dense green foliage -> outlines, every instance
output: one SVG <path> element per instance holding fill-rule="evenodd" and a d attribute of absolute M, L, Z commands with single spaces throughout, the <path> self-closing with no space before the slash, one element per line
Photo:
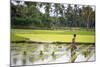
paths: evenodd
<path fill-rule="evenodd" d="M 66 27 L 64 28 L 69 27 L 69 28 L 76 27 L 86 27 L 87 29 L 92 28 L 96 27 L 95 26 L 95 7 L 93 6 L 86 5 L 88 6 L 80 5 L 75 5 L 65 4 L 55 3 L 51 3 L 35 2 L 24 2 L 22 5 L 20 1 L 14 1 L 18 4 L 15 5 L 12 1 L 11 4 L 11 24 L 12 28 L 25 28 L 40 29 L 60 29 L 62 26 L 63 28 Z"/>

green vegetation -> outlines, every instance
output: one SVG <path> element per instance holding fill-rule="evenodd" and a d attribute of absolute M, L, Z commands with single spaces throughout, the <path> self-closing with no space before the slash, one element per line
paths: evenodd
<path fill-rule="evenodd" d="M 26 29 L 30 28 L 31 29 L 54 29 L 52 30 L 57 29 L 61 29 L 63 26 L 63 29 L 67 27 L 69 27 L 71 29 L 73 27 L 81 27 L 89 29 L 93 28 L 92 29 L 96 28 L 95 27 L 95 8 L 94 6 L 84 5 L 75 5 L 77 4 L 73 5 L 69 4 L 53 3 L 49 3 L 37 2 L 29 2 L 25 1 L 22 5 L 21 2 L 23 1 L 14 1 L 18 4 L 16 6 L 12 1 L 11 4 L 11 28 L 14 28 L 18 29 L 16 28 Z"/>
<path fill-rule="evenodd" d="M 77 34 L 76 42 L 79 42 L 84 43 L 82 42 L 89 43 L 94 43 L 95 41 L 95 8 L 94 6 L 84 5 L 78 5 L 74 4 L 74 5 L 69 4 L 53 3 L 34 2 L 29 2 L 25 1 L 24 0 L 22 5 L 21 3 L 22 1 L 13 1 L 15 2 L 11 2 L 11 29 L 12 34 L 11 37 L 11 41 L 23 41 L 30 40 L 28 41 L 51 42 L 72 42 L 72 40 L 73 34 Z M 16 2 L 16 5 L 13 3 Z"/>
<path fill-rule="evenodd" d="M 14 33 L 17 34 L 15 33 L 20 34 L 56 34 L 67 35 L 71 35 L 75 34 L 80 35 L 95 35 L 95 31 L 87 31 L 86 29 L 84 30 L 79 29 L 81 30 L 39 30 L 25 29 L 13 29 L 11 30 L 13 34 Z"/>
<path fill-rule="evenodd" d="M 12 36 L 11 37 L 11 41 L 18 41 L 27 40 L 29 39 L 24 37 L 18 36 L 15 34 L 11 34 Z"/>
<path fill-rule="evenodd" d="M 61 42 L 72 42 L 72 38 L 74 33 L 78 34 L 77 35 L 76 41 L 79 42 L 84 42 L 91 43 L 95 42 L 95 38 L 94 33 L 95 35 L 94 31 L 74 31 L 60 30 L 31 30 L 27 29 L 29 30 L 25 29 L 27 30 L 23 29 L 12 29 L 12 33 L 16 34 L 14 35 L 12 35 L 12 41 L 18 41 L 22 40 L 20 39 L 25 40 L 24 38 L 31 40 L 31 41 L 35 41 L 50 42 L 58 42 L 56 41 Z M 23 37 L 23 38 L 19 38 L 19 37 Z"/>
<path fill-rule="evenodd" d="M 24 1 L 18 0 L 19 1 L 13 0 L 11 0 L 11 57 L 12 61 L 14 61 L 14 64 L 16 64 L 17 60 L 12 58 L 16 58 L 15 57 L 21 60 L 22 60 L 23 63 L 17 63 L 20 64 L 26 65 L 30 62 L 27 63 L 28 60 L 33 64 L 39 60 L 39 61 L 42 60 L 43 61 L 42 63 L 47 63 L 57 59 L 65 55 L 66 55 L 64 60 L 64 58 L 62 58 L 62 61 L 65 60 L 68 62 L 75 62 L 75 61 L 80 54 L 83 54 L 85 58 L 89 57 L 86 59 L 84 59 L 84 61 L 89 59 L 91 54 L 92 53 L 94 54 L 95 52 L 90 52 L 93 51 L 94 51 L 95 35 L 95 7 L 91 5 L 82 5 L 72 4 L 74 5 L 69 4 L 59 3 L 33 2 Z M 74 40 L 76 41 L 78 49 L 76 51 L 75 49 L 75 54 L 72 54 L 69 58 L 69 52 L 71 48 L 72 47 L 70 43 L 74 42 L 73 44 L 75 43 Z M 73 34 L 76 34 L 76 37 L 73 38 Z M 72 49 L 71 52 L 72 53 Z M 68 57 L 67 55 L 68 53 Z M 51 57 L 52 55 L 52 59 Z M 39 62 L 37 63 L 39 64 Z M 41 65 L 41 61 L 40 63 Z"/>

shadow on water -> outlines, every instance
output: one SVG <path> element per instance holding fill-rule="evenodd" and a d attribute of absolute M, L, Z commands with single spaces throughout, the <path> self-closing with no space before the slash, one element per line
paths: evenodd
<path fill-rule="evenodd" d="M 87 55 L 89 55 L 91 51 L 85 50 L 87 51 L 83 51 L 83 54 L 85 58 L 89 56 Z"/>
<path fill-rule="evenodd" d="M 25 56 L 27 56 L 27 52 L 25 51 L 24 50 L 23 55 L 22 64 L 25 65 L 26 65 L 27 61 L 27 57 Z"/>
<path fill-rule="evenodd" d="M 39 56 L 42 61 L 44 61 L 45 57 L 44 59 L 44 54 L 42 50 L 40 50 L 40 55 Z"/>
<path fill-rule="evenodd" d="M 17 65 L 16 64 L 17 62 L 17 58 L 13 58 L 13 64 Z"/>
<path fill-rule="evenodd" d="M 54 50 L 51 55 L 54 61 L 55 59 L 56 61 L 56 56 Z"/>

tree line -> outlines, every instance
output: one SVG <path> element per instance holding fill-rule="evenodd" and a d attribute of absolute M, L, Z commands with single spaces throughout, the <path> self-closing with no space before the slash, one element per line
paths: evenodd
<path fill-rule="evenodd" d="M 69 4 L 55 3 L 51 3 L 35 2 L 26 2 L 26 1 L 21 4 L 21 1 L 15 1 L 16 3 L 15 5 L 14 2 L 11 2 L 11 28 L 25 28 L 40 29 L 52 29 L 63 28 L 70 27 L 68 28 L 77 27 L 83 27 L 88 29 L 93 28 L 95 28 L 95 8 L 94 6 L 86 5 L 78 5 L 74 4 L 74 5 Z"/>

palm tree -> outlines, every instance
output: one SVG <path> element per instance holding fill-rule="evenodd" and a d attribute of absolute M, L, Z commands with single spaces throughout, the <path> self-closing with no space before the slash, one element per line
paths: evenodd
<path fill-rule="evenodd" d="M 69 3 L 65 13 L 65 17 L 67 26 L 71 27 L 70 28 L 71 31 L 72 22 L 73 24 L 73 10 L 71 5 Z"/>
<path fill-rule="evenodd" d="M 92 14 L 93 9 L 89 6 L 87 6 L 83 8 L 83 16 L 86 23 L 87 30 L 88 30 L 90 25 L 89 25 Z"/>
<path fill-rule="evenodd" d="M 63 16 L 64 14 L 62 9 L 65 7 L 59 3 L 55 3 L 54 6 L 55 9 L 54 9 L 54 15 L 55 15 L 55 24 L 58 26 L 60 25 L 60 23 L 58 18 L 59 18 L 59 16 Z M 62 7 L 63 7 L 63 8 Z"/>
<path fill-rule="evenodd" d="M 51 3 L 45 3 L 45 12 L 47 19 L 50 15 Z"/>

